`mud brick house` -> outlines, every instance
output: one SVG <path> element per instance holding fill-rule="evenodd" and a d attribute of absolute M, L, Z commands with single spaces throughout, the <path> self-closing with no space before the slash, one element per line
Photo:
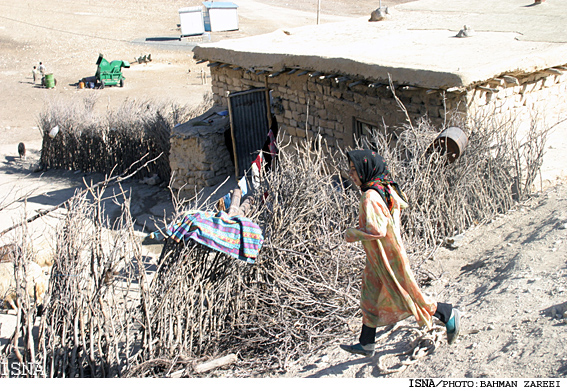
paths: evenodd
<path fill-rule="evenodd" d="M 543 113 L 549 119 L 556 118 L 567 105 L 567 31 L 563 27 L 567 21 L 567 3 L 558 1 L 529 4 L 513 0 L 488 0 L 483 2 L 426 0 L 397 5 L 384 20 L 372 22 L 367 18 L 358 18 L 345 22 L 308 26 L 263 35 L 199 45 L 194 50 L 194 59 L 209 62 L 215 106 L 228 108 L 230 94 L 258 88 L 267 89 L 271 97 L 270 105 L 279 129 L 293 141 L 298 141 L 310 134 L 321 134 L 330 145 L 351 146 L 370 129 L 381 131 L 403 124 L 408 116 L 414 121 L 426 115 L 441 130 L 447 123 L 448 114 L 455 112 L 467 120 L 482 112 L 504 120 L 511 118 L 529 118 L 534 112 Z M 402 110 L 396 99 L 400 100 L 407 113 Z"/>

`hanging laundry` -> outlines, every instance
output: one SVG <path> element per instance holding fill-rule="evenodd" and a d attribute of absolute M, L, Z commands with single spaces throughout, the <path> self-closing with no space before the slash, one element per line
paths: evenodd
<path fill-rule="evenodd" d="M 276 156 L 278 152 L 277 146 L 276 144 L 276 140 L 273 132 L 271 128 L 268 133 L 269 144 L 268 146 L 270 154 L 272 157 L 272 158 Z"/>
<path fill-rule="evenodd" d="M 176 242 L 184 241 L 190 239 L 233 257 L 250 263 L 254 263 L 262 246 L 264 240 L 261 228 L 249 219 L 241 216 L 237 216 L 229 217 L 227 213 L 221 211 L 215 214 L 205 211 L 197 211 L 193 210 L 185 213 L 181 220 L 171 224 L 167 227 L 166 234 Z"/>

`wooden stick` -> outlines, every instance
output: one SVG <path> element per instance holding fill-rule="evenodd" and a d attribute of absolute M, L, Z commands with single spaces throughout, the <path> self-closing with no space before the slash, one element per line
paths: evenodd
<path fill-rule="evenodd" d="M 231 203 L 229 208 L 228 213 L 229 216 L 233 216 L 237 215 L 239 210 L 241 197 L 242 196 L 242 192 L 240 188 L 233 189 L 233 193 L 231 199 Z"/>
<path fill-rule="evenodd" d="M 245 218 L 250 211 L 250 210 L 254 202 L 254 201 L 253 197 L 249 196 L 245 198 L 245 199 L 241 204 L 238 211 L 237 215 L 245 216 Z"/>
<path fill-rule="evenodd" d="M 216 359 L 211 360 L 201 364 L 195 365 L 194 368 L 195 372 L 199 373 L 203 373 L 214 369 L 223 366 L 231 364 L 237 361 L 237 357 L 236 354 L 229 354 L 229 355 Z"/>

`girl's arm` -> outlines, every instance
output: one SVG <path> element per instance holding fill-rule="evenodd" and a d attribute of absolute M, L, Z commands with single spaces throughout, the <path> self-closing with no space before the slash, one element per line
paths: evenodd
<path fill-rule="evenodd" d="M 372 190 L 369 190 L 362 196 L 360 212 L 361 215 L 359 219 L 360 223 L 360 228 L 349 228 L 346 232 L 346 241 L 349 242 L 377 240 L 386 236 L 388 222 L 386 206 L 378 193 Z"/>

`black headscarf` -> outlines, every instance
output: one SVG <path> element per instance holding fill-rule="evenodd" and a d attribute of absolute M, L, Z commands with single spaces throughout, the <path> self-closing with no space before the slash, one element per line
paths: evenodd
<path fill-rule="evenodd" d="M 352 161 L 362 183 L 360 190 L 364 192 L 370 189 L 376 190 L 382 197 L 391 212 L 393 205 L 391 191 L 389 185 L 394 189 L 403 200 L 407 202 L 405 195 L 397 183 L 393 181 L 384 158 L 374 151 L 368 150 L 354 150 L 347 153 L 348 159 Z"/>

